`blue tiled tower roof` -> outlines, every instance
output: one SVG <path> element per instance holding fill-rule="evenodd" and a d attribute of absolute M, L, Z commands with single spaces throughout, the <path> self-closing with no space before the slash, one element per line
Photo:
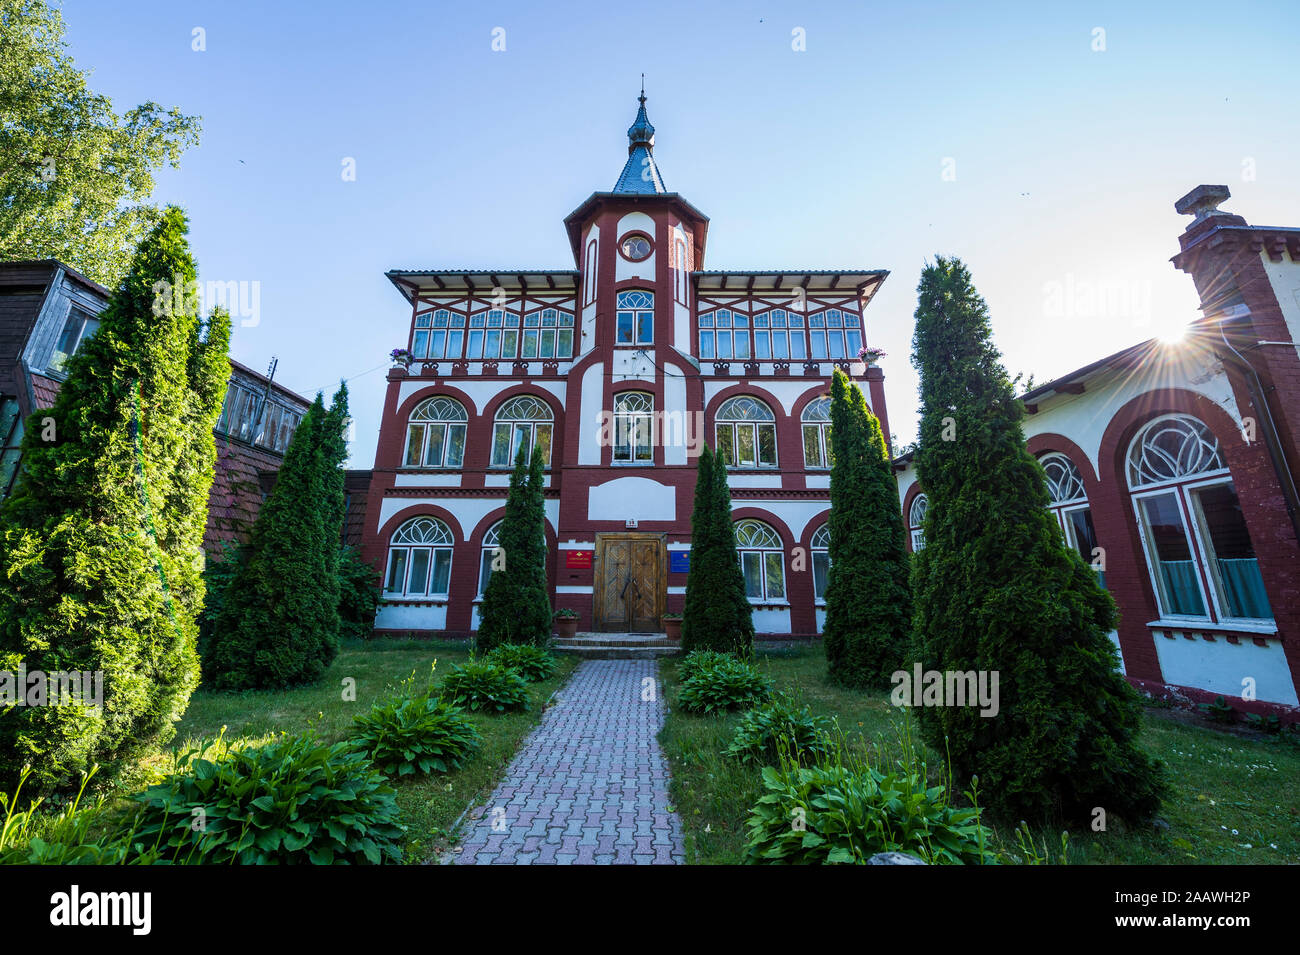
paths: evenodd
<path fill-rule="evenodd" d="M 612 191 L 617 194 L 662 194 L 667 192 L 653 156 L 654 128 L 648 119 L 645 107 L 646 98 L 643 89 L 639 99 L 640 106 L 636 118 L 628 131 L 629 145 L 629 158 Z"/>

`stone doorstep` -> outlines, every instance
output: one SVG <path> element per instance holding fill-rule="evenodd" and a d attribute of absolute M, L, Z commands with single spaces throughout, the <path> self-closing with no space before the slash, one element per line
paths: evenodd
<path fill-rule="evenodd" d="M 631 644 L 561 643 L 555 644 L 552 649 L 558 653 L 573 654 L 585 659 L 653 659 L 659 657 L 680 655 L 680 645 L 665 642 L 661 645 Z"/>
<path fill-rule="evenodd" d="M 583 632 L 570 639 L 561 641 L 566 646 L 593 646 L 641 647 L 654 646 L 679 647 L 679 641 L 670 641 L 664 633 Z"/>

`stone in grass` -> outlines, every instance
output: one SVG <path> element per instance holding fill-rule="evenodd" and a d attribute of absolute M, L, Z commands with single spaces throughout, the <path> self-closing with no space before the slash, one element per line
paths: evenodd
<path fill-rule="evenodd" d="M 925 861 L 915 856 L 901 852 L 891 851 L 875 854 L 867 860 L 867 865 L 926 865 Z"/>

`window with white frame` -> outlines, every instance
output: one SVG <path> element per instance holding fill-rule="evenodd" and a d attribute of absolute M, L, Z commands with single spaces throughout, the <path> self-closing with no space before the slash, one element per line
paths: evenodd
<path fill-rule="evenodd" d="M 518 353 L 520 320 L 518 314 L 500 309 L 491 309 L 470 317 L 466 359 L 515 359 Z"/>
<path fill-rule="evenodd" d="M 755 601 L 785 600 L 784 549 L 779 536 L 769 525 L 752 519 L 745 519 L 734 524 L 735 536 L 747 597 Z"/>
<path fill-rule="evenodd" d="M 544 467 L 549 467 L 553 432 L 553 414 L 549 406 L 538 398 L 528 395 L 520 395 L 506 401 L 497 412 L 494 424 L 491 467 L 511 467 L 520 447 L 524 446 L 526 456 L 531 456 L 534 448 L 541 449 Z"/>
<path fill-rule="evenodd" d="M 749 328 L 750 320 L 748 315 L 724 308 L 699 316 L 700 357 L 704 359 L 737 360 L 749 360 L 751 356 Z"/>
<path fill-rule="evenodd" d="M 453 538 L 447 526 L 436 518 L 421 516 L 406 522 L 395 532 L 391 539 L 385 583 L 385 596 L 392 598 L 444 598 L 448 595 L 452 554 Z"/>
<path fill-rule="evenodd" d="M 616 323 L 616 334 L 615 343 L 621 345 L 634 345 L 651 344 L 653 340 L 653 318 L 654 298 L 653 293 L 641 290 L 629 290 L 617 294 Z"/>
<path fill-rule="evenodd" d="M 832 465 L 830 412 L 831 402 L 829 396 L 822 396 L 809 403 L 804 409 L 801 418 L 805 465 L 809 468 L 828 468 Z"/>
<path fill-rule="evenodd" d="M 1133 439 L 1126 460 L 1126 472 L 1150 573 L 1162 616 L 1259 622 L 1272 619 L 1272 612 L 1236 491 L 1217 439 L 1201 421 L 1187 414 L 1171 414 L 1155 419 L 1143 427 Z"/>
<path fill-rule="evenodd" d="M 485 594 L 495 563 L 499 563 L 504 554 L 500 551 L 500 541 L 501 521 L 497 521 L 485 534 L 482 541 L 478 595 Z"/>
<path fill-rule="evenodd" d="M 832 308 L 809 316 L 809 329 L 811 344 L 811 358 L 816 359 L 831 359 L 856 358 L 862 346 L 860 316 L 850 311 Z"/>
<path fill-rule="evenodd" d="M 925 546 L 924 533 L 924 523 L 928 510 L 928 497 L 923 493 L 916 496 L 909 508 L 908 519 L 910 537 L 913 553 L 918 552 Z"/>
<path fill-rule="evenodd" d="M 1096 569 L 1099 583 L 1105 587 L 1105 574 L 1096 563 L 1098 542 L 1081 473 L 1071 460 L 1064 454 L 1053 452 L 1043 456 L 1038 460 L 1045 471 L 1050 510 L 1056 518 L 1065 540 L 1078 552 L 1085 562 Z"/>
<path fill-rule="evenodd" d="M 815 601 L 825 601 L 829 577 L 830 561 L 829 549 L 830 539 L 829 524 L 824 524 L 812 536 L 810 550 L 812 566 Z"/>
<path fill-rule="evenodd" d="M 83 342 L 93 336 L 100 324 L 99 318 L 76 307 L 72 307 L 47 365 L 47 370 L 59 373 L 65 372 L 68 359 L 77 351 Z"/>
<path fill-rule="evenodd" d="M 653 463 L 653 450 L 651 444 L 653 405 L 653 395 L 641 392 L 622 392 L 614 396 L 613 435 L 613 461 L 617 463 Z"/>
<path fill-rule="evenodd" d="M 715 418 L 715 451 L 727 467 L 744 468 L 777 467 L 775 417 L 771 409 L 763 402 L 753 396 L 738 396 L 723 402 Z"/>
<path fill-rule="evenodd" d="M 404 465 L 408 467 L 447 468 L 460 468 L 463 463 L 466 434 L 467 412 L 459 402 L 446 396 L 435 396 L 418 403 L 408 420 L 408 434 Z"/>
<path fill-rule="evenodd" d="M 572 358 L 574 317 L 571 313 L 551 308 L 547 308 L 526 315 L 521 356 L 526 359 L 535 358 Z"/>
<path fill-rule="evenodd" d="M 413 357 L 417 359 L 461 358 L 465 332 L 465 317 L 445 309 L 439 309 L 416 316 L 412 350 Z"/>

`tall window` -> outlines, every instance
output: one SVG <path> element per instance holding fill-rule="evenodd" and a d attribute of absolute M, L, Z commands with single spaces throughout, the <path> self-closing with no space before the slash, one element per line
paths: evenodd
<path fill-rule="evenodd" d="M 480 596 L 486 593 L 487 588 L 493 569 L 493 563 L 505 555 L 499 554 L 501 522 L 497 521 L 484 535 L 482 543 L 478 592 Z"/>
<path fill-rule="evenodd" d="M 613 461 L 627 463 L 651 463 L 653 459 L 653 450 L 651 446 L 651 428 L 653 409 L 653 395 L 641 392 L 624 392 L 614 396 L 614 408 Z"/>
<path fill-rule="evenodd" d="M 618 293 L 616 317 L 616 344 L 624 345 L 633 344 L 651 344 L 653 340 L 653 316 L 654 298 L 653 293 L 639 290 L 632 290 Z"/>
<path fill-rule="evenodd" d="M 810 551 L 811 555 L 815 599 L 819 601 L 825 601 L 829 575 L 830 561 L 829 550 L 830 538 L 829 525 L 825 524 L 812 535 Z"/>
<path fill-rule="evenodd" d="M 928 509 L 928 499 L 925 494 L 917 494 L 909 508 L 908 520 L 911 543 L 913 553 L 918 552 L 925 546 L 924 533 L 924 522 Z"/>
<path fill-rule="evenodd" d="M 805 408 L 802 415 L 802 428 L 805 465 L 809 468 L 829 468 L 833 462 L 831 451 L 830 398 L 825 395 L 809 403 Z"/>
<path fill-rule="evenodd" d="M 1202 421 L 1188 415 L 1176 414 L 1154 419 L 1135 436 L 1126 458 L 1126 471 L 1146 555 L 1162 615 L 1259 621 L 1273 617 L 1241 507 L 1218 442 Z"/>
<path fill-rule="evenodd" d="M 553 432 L 553 415 L 548 405 L 533 396 L 520 395 L 505 402 L 497 413 L 494 426 L 491 463 L 493 467 L 511 467 L 521 445 L 526 448 L 526 455 L 531 455 L 533 448 L 541 448 L 544 466 L 549 467 Z"/>
<path fill-rule="evenodd" d="M 385 595 L 391 597 L 446 597 L 448 593 L 453 541 L 451 533 L 444 523 L 432 517 L 418 517 L 403 524 L 394 534 L 391 540 L 387 572 L 385 576 Z"/>
<path fill-rule="evenodd" d="M 235 438 L 252 441 L 253 436 L 254 417 L 260 407 L 260 395 L 245 386 L 231 382 L 228 388 L 223 410 L 216 429 Z"/>
<path fill-rule="evenodd" d="M 811 343 L 811 356 L 815 359 L 829 359 L 856 358 L 862 346 L 860 319 L 856 313 L 838 309 L 830 309 L 809 317 L 809 327 Z"/>
<path fill-rule="evenodd" d="M 1098 546 L 1097 539 L 1081 474 L 1078 469 L 1068 457 L 1059 453 L 1050 453 L 1039 459 L 1046 474 L 1050 509 L 1056 518 L 1067 543 L 1077 550 L 1086 563 L 1093 565 L 1097 556 L 1094 552 Z M 1098 568 L 1098 580 L 1104 588 L 1105 584 L 1104 573 Z"/>
<path fill-rule="evenodd" d="M 749 329 L 749 316 L 725 308 L 700 316 L 700 358 L 706 358 L 749 360 L 751 356 Z"/>
<path fill-rule="evenodd" d="M 465 445 L 467 414 L 463 406 L 453 399 L 443 396 L 436 396 L 418 403 L 409 418 L 407 446 L 404 461 L 406 467 L 457 468 L 462 467 Z"/>
<path fill-rule="evenodd" d="M 569 358 L 573 355 L 573 314 L 550 308 L 526 315 L 521 358 Z"/>
<path fill-rule="evenodd" d="M 465 329 L 465 316 L 442 309 L 416 316 L 412 353 L 415 359 L 425 359 L 460 358 L 463 348 Z"/>
<path fill-rule="evenodd" d="M 470 316 L 467 359 L 513 359 L 517 357 L 519 341 L 519 316 L 515 313 L 492 308 L 486 312 Z"/>
<path fill-rule="evenodd" d="M 744 519 L 735 524 L 735 535 L 747 596 L 751 599 L 760 601 L 785 599 L 784 552 L 780 538 L 769 525 L 751 519 Z"/>
<path fill-rule="evenodd" d="M 20 471 L 21 455 L 21 444 L 23 436 L 23 421 L 17 398 L 5 397 L 0 400 L 0 501 L 8 496 L 15 485 Z"/>
<path fill-rule="evenodd" d="M 725 401 L 719 409 L 715 422 L 716 452 L 727 466 L 744 468 L 773 467 L 777 466 L 775 416 L 766 404 L 754 397 L 738 396 Z"/>
<path fill-rule="evenodd" d="M 70 311 L 47 367 L 48 370 L 59 372 L 65 371 L 66 362 L 77 350 L 82 342 L 93 336 L 100 323 L 99 319 L 73 306 Z"/>

